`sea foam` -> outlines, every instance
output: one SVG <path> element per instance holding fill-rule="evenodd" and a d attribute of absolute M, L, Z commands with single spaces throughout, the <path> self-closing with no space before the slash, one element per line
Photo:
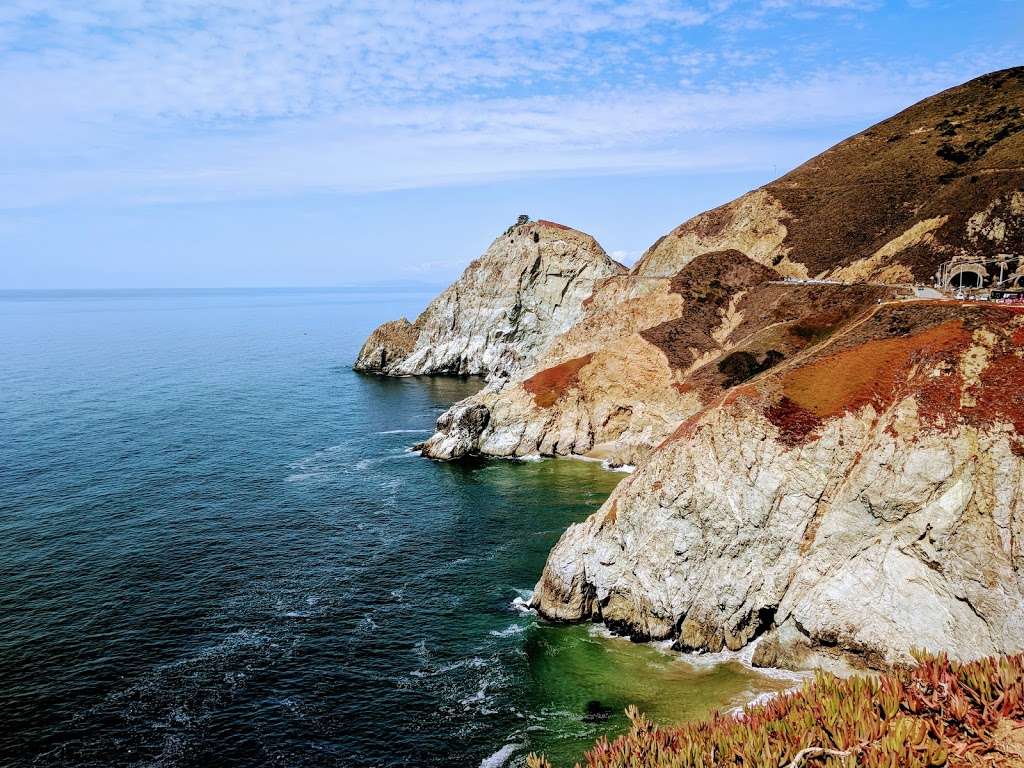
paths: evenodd
<path fill-rule="evenodd" d="M 504 745 L 492 754 L 481 761 L 480 768 L 500 768 L 506 764 L 513 754 L 525 746 L 520 743 L 510 743 Z"/>
<path fill-rule="evenodd" d="M 521 613 L 530 614 L 534 614 L 537 612 L 529 606 L 533 595 L 532 590 L 516 589 L 517 595 L 511 602 L 510 606 L 515 610 Z"/>
<path fill-rule="evenodd" d="M 524 625 L 514 623 L 501 630 L 491 630 L 489 634 L 495 637 L 504 638 L 509 637 L 523 633 L 525 629 Z"/>

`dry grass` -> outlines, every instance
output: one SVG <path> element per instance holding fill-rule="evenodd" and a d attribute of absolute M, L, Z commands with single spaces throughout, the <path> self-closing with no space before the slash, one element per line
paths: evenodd
<path fill-rule="evenodd" d="M 784 395 L 797 406 L 820 418 L 831 418 L 872 404 L 879 411 L 888 406 L 907 385 L 913 366 L 927 362 L 933 365 L 943 361 L 952 362 L 970 341 L 971 336 L 958 320 L 952 320 L 913 335 L 869 341 L 856 347 L 823 357 L 810 364 L 787 373 L 783 381 Z"/>
<path fill-rule="evenodd" d="M 984 427 L 1002 423 L 1012 425 L 1019 436 L 1024 434 L 1024 352 L 1016 341 L 1021 331 L 1015 326 L 1021 310 L 1005 307 L 951 303 L 916 302 L 884 307 L 875 316 L 834 345 L 826 345 L 808 361 L 764 383 L 765 414 L 780 431 L 780 439 L 789 446 L 805 443 L 823 422 L 871 405 L 878 414 L 910 395 L 916 399 L 918 416 L 924 426 L 961 423 Z M 995 340 L 976 383 L 965 382 L 960 366 L 961 357 L 970 350 L 976 329 L 991 330 Z M 969 394 L 976 405 L 967 407 L 961 401 L 961 394 Z"/>
<path fill-rule="evenodd" d="M 966 241 L 966 219 L 1001 194 L 1020 188 L 1024 180 L 1020 159 L 1024 146 L 1024 67 L 987 75 L 934 96 L 837 145 L 765 187 L 788 211 L 786 246 L 791 249 L 791 258 L 807 265 L 810 275 L 848 265 L 869 255 L 922 220 L 947 214 L 949 218 L 936 234 L 945 249 L 924 243 L 899 256 L 899 261 L 908 265 L 917 280 L 930 280 L 946 249 L 977 252 L 979 247 L 1010 252 L 1019 252 L 1021 231 L 1015 231 L 1013 243 L 974 243 Z"/>

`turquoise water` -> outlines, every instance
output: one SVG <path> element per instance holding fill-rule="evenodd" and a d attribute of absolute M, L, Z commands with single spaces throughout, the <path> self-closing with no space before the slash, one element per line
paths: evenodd
<path fill-rule="evenodd" d="M 0 293 L 0 753 L 1 765 L 136 766 L 415 766 L 520 763 L 531 748 L 568 763 L 599 735 L 623 730 L 622 708 L 635 702 L 664 722 L 700 715 L 780 686 L 734 664 L 695 668 L 659 650 L 604 636 L 592 628 L 547 626 L 520 606 L 560 531 L 597 507 L 623 476 L 575 461 L 433 463 L 407 451 L 449 404 L 476 389 L 480 382 L 445 378 L 387 380 L 354 374 L 349 367 L 361 340 L 378 321 L 416 313 L 430 297 L 419 294 L 285 291 Z"/>

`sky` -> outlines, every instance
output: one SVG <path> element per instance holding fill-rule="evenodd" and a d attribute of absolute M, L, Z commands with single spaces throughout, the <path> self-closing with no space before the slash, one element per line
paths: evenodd
<path fill-rule="evenodd" d="M 0 289 L 324 286 L 400 281 L 446 284 L 523 212 L 591 232 L 615 258 L 631 263 L 657 238 L 693 215 L 755 188 L 855 132 L 941 89 L 997 69 L 1024 63 L 1024 0 L 566 0 L 446 0 L 296 0 L 2 0 L 0 9 Z"/>

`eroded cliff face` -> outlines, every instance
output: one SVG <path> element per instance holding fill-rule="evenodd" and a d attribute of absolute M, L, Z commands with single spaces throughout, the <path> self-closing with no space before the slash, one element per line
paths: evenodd
<path fill-rule="evenodd" d="M 910 661 L 910 647 L 920 646 L 966 658 L 1024 648 L 1024 590 L 1021 548 L 1024 483 L 1024 333 L 1021 315 L 1008 308 L 914 300 L 909 282 L 930 282 L 940 264 L 949 258 L 1004 255 L 1009 269 L 1024 268 L 1024 68 L 992 74 L 933 97 L 838 145 L 769 185 L 686 222 L 653 244 L 632 271 L 596 279 L 577 320 L 540 350 L 530 368 L 453 406 L 421 448 L 428 457 L 574 455 L 639 466 L 596 515 L 568 530 L 552 553 L 533 599 L 538 610 L 554 620 L 598 620 L 637 638 L 672 638 L 687 651 L 756 646 L 757 662 L 792 667 L 876 667 Z M 820 276 L 832 282 L 791 282 Z M 402 341 L 407 330 L 387 331 Z"/>
<path fill-rule="evenodd" d="M 512 377 L 531 365 L 545 350 L 555 336 L 570 327 L 581 317 L 583 301 L 591 295 L 596 280 L 625 271 L 588 235 L 552 222 L 538 221 L 515 226 L 494 241 L 482 257 L 473 262 L 453 285 L 436 298 L 413 323 L 403 319 L 386 323 L 373 332 L 361 350 L 354 365 L 356 370 L 392 375 L 434 374 L 483 375 L 493 379 Z"/>
<path fill-rule="evenodd" d="M 755 661 L 769 666 L 846 668 L 911 662 L 911 647 L 948 651 L 961 659 L 1024 649 L 1024 389 L 1024 313 L 949 302 L 885 304 L 810 353 L 726 394 L 719 402 L 688 420 L 586 521 L 569 529 L 552 551 L 532 601 L 542 614 L 560 620 L 596 619 L 638 638 L 672 638 L 685 650 L 739 649 L 757 640 Z"/>
<path fill-rule="evenodd" d="M 454 406 L 438 424 L 438 432 L 419 447 L 430 457 L 448 459 L 476 453 L 496 456 L 551 455 L 580 455 L 620 464 L 637 465 L 682 422 L 732 387 L 794 356 L 894 295 L 894 290 L 879 286 L 799 285 L 782 283 L 779 274 L 734 250 L 702 254 L 669 279 L 612 278 L 596 290 L 582 321 L 556 339 L 531 376 L 498 389 L 486 390 Z"/>

